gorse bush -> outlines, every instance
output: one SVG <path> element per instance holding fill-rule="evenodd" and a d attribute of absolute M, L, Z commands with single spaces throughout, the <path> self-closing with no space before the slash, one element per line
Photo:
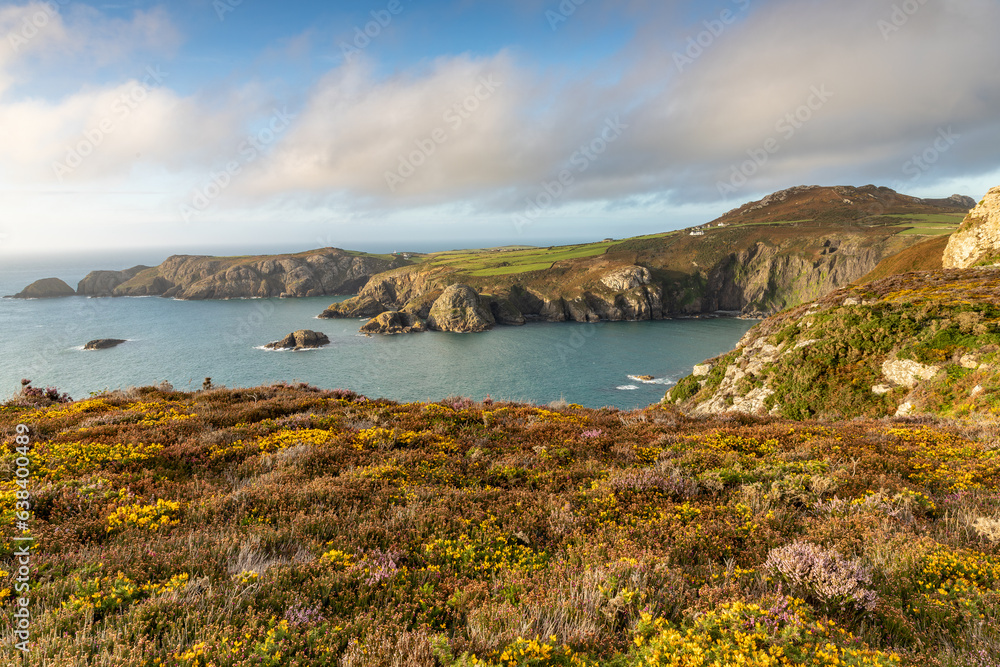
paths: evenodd
<path fill-rule="evenodd" d="M 1000 546 L 994 536 L 1000 492 L 1000 465 L 992 431 L 929 422 L 857 421 L 835 425 L 752 418 L 692 419 L 665 405 L 630 412 L 453 399 L 444 402 L 403 404 L 299 386 L 277 385 L 243 390 L 210 388 L 189 395 L 160 386 L 103 394 L 79 402 L 24 404 L 19 397 L 0 409 L 0 468 L 11 471 L 28 460 L 32 550 L 32 651 L 25 664 L 234 667 L 269 665 L 445 667 L 704 665 L 979 665 L 1000 646 Z M 10 473 L 0 483 L 0 607 L 12 614 L 17 593 L 18 483 Z M 27 456 L 17 452 L 16 425 L 29 425 L 31 445 Z"/>

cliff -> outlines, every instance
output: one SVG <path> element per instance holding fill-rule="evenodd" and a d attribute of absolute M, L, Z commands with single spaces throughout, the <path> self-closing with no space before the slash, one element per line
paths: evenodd
<path fill-rule="evenodd" d="M 1000 262 L 1000 186 L 992 189 L 979 204 L 968 215 L 958 230 L 951 237 L 944 254 L 943 263 L 945 268 L 965 268 L 979 264 L 990 264 Z"/>
<path fill-rule="evenodd" d="M 729 411 L 800 418 L 848 419 L 862 416 L 877 417 L 923 413 L 949 417 L 976 416 L 995 420 L 1000 403 L 1000 269 L 976 268 L 905 273 L 839 290 L 827 296 L 764 320 L 745 335 L 735 350 L 696 367 L 695 373 L 679 382 L 664 398 L 696 414 L 716 414 Z"/>
<path fill-rule="evenodd" d="M 330 306 L 320 317 L 374 317 L 386 311 L 404 311 L 425 320 L 434 302 L 453 284 L 465 284 L 477 291 L 498 324 L 519 324 L 532 320 L 585 322 L 659 319 L 678 315 L 693 316 L 713 314 L 720 311 L 747 316 L 765 316 L 821 296 L 857 280 L 874 270 L 884 260 L 923 242 L 928 218 L 955 229 L 974 201 L 958 196 L 944 200 L 921 200 L 869 185 L 862 188 L 808 186 L 780 192 L 731 212 L 699 229 L 576 246 L 459 251 L 430 255 L 418 264 L 374 276 L 355 298 Z"/>
<path fill-rule="evenodd" d="M 222 257 L 179 255 L 172 256 L 156 267 L 136 266 L 122 271 L 94 270 L 80 281 L 76 291 L 57 278 L 34 283 L 17 296 L 23 298 L 42 296 L 67 296 L 76 294 L 95 297 L 116 296 L 159 296 L 190 300 L 283 297 L 305 297 L 350 294 L 356 293 L 374 275 L 410 263 L 400 257 L 372 255 L 331 248 L 327 248 L 295 254 L 235 257 Z"/>

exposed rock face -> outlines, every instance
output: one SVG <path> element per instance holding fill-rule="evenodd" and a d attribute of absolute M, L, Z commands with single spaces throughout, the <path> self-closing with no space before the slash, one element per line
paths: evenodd
<path fill-rule="evenodd" d="M 76 295 L 75 291 L 66 283 L 58 278 L 46 278 L 34 282 L 12 297 L 21 299 L 40 298 L 55 298 Z"/>
<path fill-rule="evenodd" d="M 883 376 L 890 382 L 896 385 L 911 388 L 917 385 L 919 380 L 931 380 L 939 371 L 940 367 L 926 365 L 910 360 L 886 360 L 882 366 Z"/>
<path fill-rule="evenodd" d="M 433 276 L 406 267 L 401 269 L 388 271 L 372 277 L 364 286 L 356 296 L 346 301 L 332 305 L 320 314 L 321 318 L 331 319 L 341 317 L 363 317 L 372 318 L 386 311 L 405 309 L 422 318 L 427 318 L 432 303 L 441 292 Z"/>
<path fill-rule="evenodd" d="M 329 344 L 329 338 L 323 333 L 310 330 L 299 330 L 287 335 L 284 339 L 265 345 L 266 348 L 276 350 L 291 350 L 314 349 Z"/>
<path fill-rule="evenodd" d="M 650 271 L 647 268 L 638 266 L 631 266 L 622 268 L 615 271 L 602 278 L 601 281 L 607 288 L 617 292 L 625 292 L 650 283 L 651 279 Z"/>
<path fill-rule="evenodd" d="M 411 313 L 403 311 L 386 311 L 368 321 L 360 330 L 363 333 L 371 334 L 375 333 L 382 334 L 397 334 L 419 332 L 425 331 L 427 327 L 423 321 Z"/>
<path fill-rule="evenodd" d="M 374 275 L 397 266 L 402 260 L 389 260 L 371 256 L 350 254 L 334 247 L 298 254 L 236 258 L 180 255 L 170 257 L 156 268 L 139 267 L 119 272 L 92 271 L 80 284 L 80 293 L 92 296 L 160 296 L 191 300 L 218 299 L 321 296 L 354 293 Z"/>
<path fill-rule="evenodd" d="M 943 257 L 944 268 L 967 268 L 984 261 L 1000 261 L 1000 186 L 991 189 L 987 196 L 968 215 L 960 227 L 950 238 Z"/>
<path fill-rule="evenodd" d="M 469 286 L 460 284 L 455 284 L 448 287 L 434 303 L 429 312 L 427 324 L 430 329 L 442 331 L 465 333 L 486 331 L 494 326 L 495 319 L 490 309 L 483 305 L 477 292 Z"/>
<path fill-rule="evenodd" d="M 85 350 L 101 350 L 115 347 L 127 341 L 122 339 L 97 339 L 88 342 L 84 347 Z"/>
<path fill-rule="evenodd" d="M 104 297 L 113 296 L 115 288 L 133 278 L 142 271 L 149 270 L 148 266 L 139 265 L 122 271 L 108 271 L 104 270 L 92 271 L 78 283 L 76 294 L 81 296 Z"/>

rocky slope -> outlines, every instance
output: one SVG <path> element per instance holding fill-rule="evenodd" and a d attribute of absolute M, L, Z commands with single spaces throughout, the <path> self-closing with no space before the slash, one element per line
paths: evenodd
<path fill-rule="evenodd" d="M 725 412 L 764 413 L 801 418 L 845 418 L 923 413 L 954 417 L 973 414 L 995 420 L 1000 408 L 1000 269 L 982 268 L 907 273 L 844 289 L 763 321 L 746 334 L 735 350 L 707 362 L 669 391 L 665 399 L 699 415 Z"/>
<path fill-rule="evenodd" d="M 27 299 L 38 298 L 55 298 L 67 296 L 73 296 L 76 292 L 66 283 L 58 278 L 47 278 L 36 281 L 29 285 L 23 290 L 9 298 Z"/>
<path fill-rule="evenodd" d="M 20 294 L 35 294 L 44 288 L 47 296 L 66 296 L 76 294 L 87 296 L 159 296 L 193 300 L 214 299 L 329 296 L 356 293 L 374 275 L 410 263 L 401 258 L 352 253 L 331 247 L 295 254 L 266 256 L 224 257 L 173 255 L 157 267 L 136 266 L 122 271 L 93 271 L 80 281 L 76 291 L 58 279 L 36 282 Z"/>
<path fill-rule="evenodd" d="M 518 271 L 505 252 L 470 254 L 460 262 L 448 261 L 448 255 L 432 256 L 422 263 L 374 276 L 355 298 L 329 307 L 321 317 L 375 317 L 386 311 L 404 311 L 425 320 L 434 302 L 453 284 L 465 284 L 477 291 L 498 324 L 518 324 L 532 320 L 585 322 L 658 319 L 679 315 L 704 315 L 720 311 L 747 316 L 765 316 L 831 292 L 868 274 L 882 261 L 924 241 L 924 236 L 898 234 L 906 228 L 906 216 L 952 214 L 957 223 L 975 201 L 958 196 L 944 200 L 921 200 L 869 185 L 862 188 L 809 186 L 780 192 L 731 212 L 701 229 L 605 243 L 598 253 L 546 263 L 544 249 L 539 249 L 538 261 Z M 559 249 L 549 248 L 555 258 L 560 256 Z"/>
<path fill-rule="evenodd" d="M 957 232 L 952 235 L 944 254 L 943 263 L 945 268 L 965 268 L 979 264 L 989 264 L 1000 262 L 1000 186 L 992 189 L 979 204 L 970 212 Z"/>

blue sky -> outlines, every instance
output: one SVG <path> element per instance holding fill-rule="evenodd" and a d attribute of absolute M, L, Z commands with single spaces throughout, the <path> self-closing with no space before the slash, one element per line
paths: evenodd
<path fill-rule="evenodd" d="M 0 2 L 0 122 L 7 138 L 0 145 L 0 254 L 160 246 L 171 253 L 211 246 L 307 248 L 325 245 L 374 250 L 589 240 L 661 231 L 704 222 L 768 192 L 800 184 L 886 185 L 916 196 L 982 195 L 1000 181 L 1000 84 L 994 72 L 1000 47 L 989 31 L 1000 23 L 1000 4 L 992 0 L 721 0 L 705 1 L 591 0 L 296 2 L 217 0 L 98 2 Z"/>

